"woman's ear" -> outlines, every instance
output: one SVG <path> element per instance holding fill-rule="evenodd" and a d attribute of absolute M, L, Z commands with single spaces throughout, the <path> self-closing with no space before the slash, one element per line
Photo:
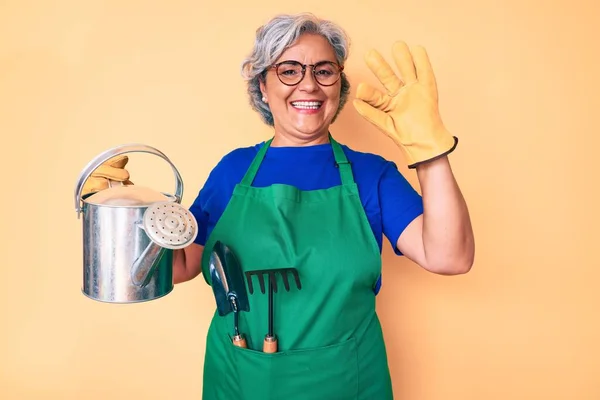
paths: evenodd
<path fill-rule="evenodd" d="M 262 95 L 262 101 L 265 103 L 269 102 L 266 94 L 266 87 L 265 83 L 263 79 L 259 79 L 259 84 Z"/>

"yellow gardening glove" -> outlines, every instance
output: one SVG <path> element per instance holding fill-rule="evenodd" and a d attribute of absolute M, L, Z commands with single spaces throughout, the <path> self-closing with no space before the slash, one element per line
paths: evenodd
<path fill-rule="evenodd" d="M 399 41 L 394 44 L 392 49 L 393 57 L 398 68 L 400 76 L 396 75 L 390 66 L 376 50 L 369 51 L 365 57 L 366 64 L 379 80 L 385 89 L 385 93 L 364 83 L 358 85 L 356 97 L 353 103 L 358 113 L 386 134 L 403 150 L 410 168 L 415 168 L 421 163 L 435 159 L 452 152 L 456 146 L 458 139 L 450 134 L 445 127 L 439 114 L 437 85 L 433 71 L 425 49 L 418 46 L 409 49 L 406 43 Z"/>
<path fill-rule="evenodd" d="M 129 180 L 130 176 L 128 171 L 124 168 L 128 161 L 128 156 L 117 156 L 101 164 L 90 176 L 86 181 L 82 189 L 82 196 L 105 189 L 109 187 L 109 180 L 124 184 L 125 185 L 131 185 L 134 183 Z"/>

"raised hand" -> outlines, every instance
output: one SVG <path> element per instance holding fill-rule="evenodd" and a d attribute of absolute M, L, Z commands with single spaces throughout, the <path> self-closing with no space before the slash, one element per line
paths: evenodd
<path fill-rule="evenodd" d="M 357 89 L 356 98 L 353 103 L 359 114 L 388 136 L 403 150 L 410 168 L 415 168 L 421 163 L 433 160 L 452 152 L 456 146 L 458 139 L 450 134 L 443 124 L 438 107 L 438 94 L 436 80 L 427 54 L 424 48 L 420 46 L 409 47 L 404 41 L 398 41 L 393 45 L 392 54 L 399 73 L 399 77 L 380 54 L 375 50 L 371 50 L 364 56 L 368 66 L 378 79 L 385 90 L 384 92 L 365 83 L 360 83 Z"/>

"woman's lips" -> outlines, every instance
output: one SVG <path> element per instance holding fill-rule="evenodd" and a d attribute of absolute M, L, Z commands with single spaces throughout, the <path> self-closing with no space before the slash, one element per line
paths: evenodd
<path fill-rule="evenodd" d="M 291 104 L 293 108 L 302 113 L 309 114 L 313 114 L 318 112 L 323 105 L 323 101 L 309 100 L 311 101 L 305 100 L 300 100 L 298 101 L 292 101 Z"/>

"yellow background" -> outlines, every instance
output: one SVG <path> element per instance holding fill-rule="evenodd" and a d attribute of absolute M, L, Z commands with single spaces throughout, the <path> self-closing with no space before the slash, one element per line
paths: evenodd
<path fill-rule="evenodd" d="M 388 241 L 384 242 L 384 287 L 377 303 L 384 327 L 397 399 L 414 400 L 600 400 L 600 260 L 597 250 L 600 196 L 597 173 L 600 125 L 598 121 L 600 11 L 592 0 L 528 1 L 431 0 L 330 2 L 310 0 L 295 2 L 265 0 L 256 2 L 11 0 L 0 2 L 0 130 L 2 137 L 2 244 L 0 306 L 0 399 L 200 399 L 204 341 L 214 299 L 201 278 L 182 285 L 162 300 L 138 305 L 110 305 L 87 300 L 81 293 L 81 220 L 76 219 L 73 192 L 78 174 L 94 156 L 121 143 L 142 142 L 164 151 L 180 170 L 185 183 L 184 206 L 191 204 L 213 166 L 231 149 L 264 140 L 271 134 L 248 105 L 238 66 L 253 44 L 255 29 L 277 13 L 309 10 L 340 23 L 352 37 L 351 57 L 346 69 L 354 89 L 360 80 L 376 83 L 361 59 L 366 50 L 376 46 L 389 60 L 392 41 L 400 39 L 427 47 L 437 75 L 444 121 L 461 140 L 450 160 L 470 208 L 477 240 L 476 264 L 467 276 L 447 277 L 435 276 L 392 254 Z M 358 150 L 378 153 L 396 162 L 416 187 L 415 171 L 407 171 L 399 150 L 355 112 L 350 103 L 332 130 L 338 140 Z M 169 165 L 153 155 L 132 154 L 129 167 L 134 182 L 173 193 L 175 183 Z"/>

